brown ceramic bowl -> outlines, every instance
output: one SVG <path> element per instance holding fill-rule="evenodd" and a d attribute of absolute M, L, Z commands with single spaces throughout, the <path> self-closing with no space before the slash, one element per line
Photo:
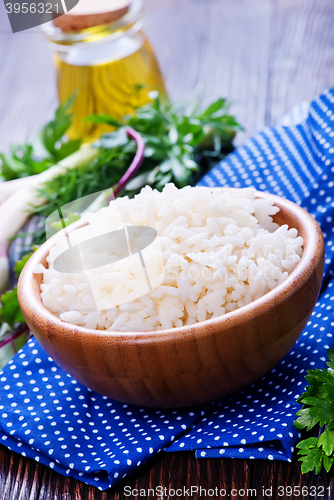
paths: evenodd
<path fill-rule="evenodd" d="M 229 395 L 245 387 L 258 379 L 274 367 L 288 352 L 298 339 L 310 316 L 317 300 L 322 279 L 324 260 L 324 246 L 322 233 L 316 221 L 303 209 L 291 202 L 275 196 L 258 192 L 258 198 L 272 198 L 281 211 L 273 219 L 279 224 L 287 223 L 290 227 L 296 227 L 304 240 L 303 256 L 295 269 L 284 282 L 251 304 L 217 318 L 189 326 L 154 332 L 114 332 L 91 330 L 64 322 L 47 310 L 41 302 L 40 293 L 41 275 L 32 274 L 34 267 L 40 262 L 46 265 L 46 257 L 54 242 L 54 237 L 43 244 L 32 256 L 22 272 L 18 286 L 18 296 L 21 309 L 32 332 L 48 354 L 67 372 L 84 385 L 111 398 L 135 405 L 166 408 L 189 406 L 209 402 Z"/>

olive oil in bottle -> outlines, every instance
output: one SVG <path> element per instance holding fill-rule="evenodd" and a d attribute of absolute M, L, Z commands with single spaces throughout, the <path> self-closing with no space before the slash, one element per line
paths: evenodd
<path fill-rule="evenodd" d="M 55 60 L 57 75 L 57 84 L 60 103 L 65 104 L 71 96 L 76 95 L 71 110 L 73 114 L 72 125 L 67 135 L 72 139 L 80 138 L 84 140 L 90 140 L 94 139 L 104 132 L 110 131 L 110 127 L 95 124 L 83 121 L 85 117 L 95 114 L 108 114 L 115 118 L 120 118 L 133 112 L 135 108 L 148 102 L 150 91 L 155 90 L 165 92 L 165 86 L 158 62 L 149 43 L 141 31 L 142 19 L 142 0 L 133 0 L 118 19 L 102 25 L 85 27 L 75 31 L 67 32 L 55 26 L 48 26 L 44 31 L 55 48 Z M 78 27 L 82 28 L 82 15 L 81 22 L 72 16 Z M 70 25 L 72 30 L 75 23 L 71 21 Z M 66 14 L 58 19 L 66 18 Z"/>

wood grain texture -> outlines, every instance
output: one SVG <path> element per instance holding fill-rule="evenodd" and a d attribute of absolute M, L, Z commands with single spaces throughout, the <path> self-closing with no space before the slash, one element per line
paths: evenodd
<path fill-rule="evenodd" d="M 273 368 L 290 350 L 302 332 L 311 314 L 319 294 L 324 264 L 324 245 L 322 233 L 317 223 L 304 209 L 289 201 L 270 194 L 257 192 L 257 198 L 270 199 L 280 210 L 273 218 L 278 224 L 296 228 L 304 240 L 303 251 L 300 262 L 284 282 L 257 300 L 237 310 L 207 321 L 172 329 L 149 332 L 113 332 L 92 330 L 64 322 L 45 308 L 40 297 L 41 274 L 33 274 L 35 267 L 40 264 L 48 266 L 46 258 L 58 238 L 57 234 L 48 240 L 32 255 L 20 276 L 18 284 L 18 298 L 21 310 L 31 331 L 45 350 L 64 370 L 86 386 L 103 395 L 130 404 L 161 408 L 173 408 L 207 403 L 229 395 L 251 384 Z M 69 233 L 83 224 L 79 221 L 68 227 Z M 231 190 L 228 188 L 215 188 L 216 192 Z"/>
<path fill-rule="evenodd" d="M 7 151 L 11 143 L 18 143 L 26 140 L 36 134 L 47 120 L 51 118 L 56 105 L 56 93 L 55 72 L 53 67 L 52 52 L 38 28 L 33 28 L 20 33 L 12 34 L 5 9 L 4 2 L 0 2 L 0 59 L 1 63 L 0 78 L 0 152 Z"/>
<path fill-rule="evenodd" d="M 166 489 L 163 500 L 185 499 L 234 498 L 240 500 L 257 499 L 288 500 L 302 498 L 308 500 L 316 498 L 323 500 L 331 500 L 334 483 L 332 475 L 325 472 L 316 475 L 312 473 L 301 475 L 299 463 L 291 464 L 281 461 L 230 459 L 201 459 L 195 460 L 193 452 L 161 453 L 126 477 L 112 488 L 104 492 L 70 478 L 61 476 L 42 464 L 37 464 L 32 460 L 23 458 L 0 445 L 0 463 L 7 462 L 11 471 L 6 477 L 6 482 L 0 484 L 0 500 L 124 500 L 131 498 L 130 500 L 160 498 L 151 492 L 147 493 L 150 488 L 154 490 L 159 485 Z M 305 488 L 303 496 L 293 496 L 285 489 L 289 487 Z M 218 495 L 206 494 L 203 490 L 215 490 L 217 487 Z M 181 490 L 186 493 L 178 498 L 172 491 Z M 22 482 L 22 473 L 29 475 L 29 482 Z M 198 491 L 193 490 L 193 495 L 187 494 L 191 487 L 197 487 Z M 129 496 L 126 491 L 137 490 L 137 494 Z M 30 473 L 25 471 L 34 471 L 34 475 Z M 322 494 L 314 495 L 315 491 Z M 141 490 L 147 492 L 141 494 Z"/>
<path fill-rule="evenodd" d="M 266 124 L 274 124 L 298 101 L 312 99 L 315 94 L 334 84 L 333 67 L 334 55 L 333 0 L 146 0 L 145 30 L 158 56 L 171 96 L 177 99 L 189 96 L 198 82 L 204 82 L 206 99 L 210 100 L 223 94 L 237 101 L 233 109 L 246 128 L 246 132 L 238 135 L 238 145 Z M 257 499 L 292 499 L 286 494 L 278 496 L 278 486 L 316 486 L 331 487 L 332 495 L 325 489 L 322 499 L 327 500 L 334 494 L 334 472 L 301 475 L 299 463 L 273 462 L 257 460 L 203 459 L 195 460 L 194 453 L 160 454 L 110 490 L 104 493 L 77 481 L 62 477 L 50 469 L 18 455 L 0 445 L 0 500 L 17 500 L 21 497 L 31 500 L 93 500 L 125 499 L 123 485 L 139 488 L 158 485 L 171 486 L 199 485 L 209 488 L 221 485 L 226 488 L 257 488 Z M 35 133 L 51 115 L 56 106 L 56 86 L 51 51 L 38 29 L 16 34 L 11 33 L 3 2 L 0 2 L 0 151 L 7 150 L 10 142 L 20 142 Z M 16 482 L 23 479 L 18 473 L 20 460 L 31 466 L 24 489 L 17 488 L 13 497 Z M 262 485 L 266 488 L 273 486 L 272 498 L 261 494 Z M 312 500 L 316 497 L 307 493 L 302 499 Z M 196 495 L 191 498 L 206 498 Z M 234 498 L 247 498 L 240 495 Z"/>
<path fill-rule="evenodd" d="M 268 97 L 265 120 L 268 125 L 274 125 L 296 103 L 302 101 L 309 101 L 326 88 L 334 85 L 334 32 L 333 28 L 334 10 L 334 3 L 326 0 L 311 1 L 307 0 L 276 0 L 272 13 L 272 25 L 270 43 L 270 59 L 268 79 Z"/>
<path fill-rule="evenodd" d="M 332 23 L 334 16 L 334 3 L 329 0 L 215 0 L 145 0 L 146 11 L 144 28 L 156 52 L 165 77 L 169 94 L 176 100 L 187 98 L 199 83 L 204 85 L 204 103 L 222 95 L 232 99 L 235 103 L 232 109 L 247 131 L 237 136 L 236 144 L 240 144 L 266 124 L 276 123 L 298 101 L 311 99 L 325 88 L 333 84 L 334 34 Z M 0 52 L 2 67 L 0 83 L 0 151 L 7 150 L 10 143 L 25 140 L 33 135 L 51 115 L 56 105 L 55 73 L 52 60 L 52 52 L 38 28 L 15 34 L 11 33 L 2 1 L 0 7 Z"/>
<path fill-rule="evenodd" d="M 239 0 L 235 1 L 205 0 L 186 1 L 182 0 L 162 0 L 159 4 L 153 0 L 146 0 L 147 7 L 146 22 L 146 31 L 157 53 L 170 95 L 177 100 L 187 99 L 197 86 L 203 85 L 204 105 L 220 96 L 225 96 L 234 101 L 233 111 L 245 128 L 247 132 L 239 134 L 236 143 L 240 143 L 263 127 L 267 97 L 267 81 L 269 69 L 269 58 L 270 24 L 273 2 L 265 0 Z"/>

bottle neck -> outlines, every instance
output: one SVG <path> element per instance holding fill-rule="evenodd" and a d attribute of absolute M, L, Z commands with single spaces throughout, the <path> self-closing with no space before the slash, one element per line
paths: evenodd
<path fill-rule="evenodd" d="M 88 43 L 100 44 L 99 43 L 111 42 L 118 39 L 126 34 L 131 36 L 137 32 L 142 26 L 143 8 L 143 0 L 133 0 L 130 8 L 127 13 L 116 21 L 106 24 L 96 26 L 76 32 L 65 32 L 53 25 L 52 22 L 42 25 L 41 29 L 51 44 L 56 45 L 55 49 L 61 51 L 63 46 L 66 52 L 66 47 L 85 45 Z"/>

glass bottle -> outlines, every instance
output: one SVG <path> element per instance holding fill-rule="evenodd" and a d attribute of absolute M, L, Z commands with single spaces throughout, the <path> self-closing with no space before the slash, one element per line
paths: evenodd
<path fill-rule="evenodd" d="M 95 114 L 108 114 L 115 118 L 120 118 L 133 112 L 135 108 L 149 102 L 149 91 L 156 90 L 166 92 L 164 82 L 158 62 L 150 45 L 141 30 L 143 19 L 143 0 L 132 0 L 127 8 L 120 11 L 121 15 L 109 22 L 73 30 L 68 32 L 52 23 L 47 23 L 41 27 L 54 49 L 59 101 L 64 105 L 71 97 L 75 96 L 71 109 L 73 113 L 72 124 L 68 134 L 71 139 L 90 140 L 111 129 L 103 125 L 98 125 L 83 121 L 85 117 Z M 99 18 L 92 17 L 92 25 Z M 57 21 L 66 19 L 66 15 L 60 17 Z"/>

